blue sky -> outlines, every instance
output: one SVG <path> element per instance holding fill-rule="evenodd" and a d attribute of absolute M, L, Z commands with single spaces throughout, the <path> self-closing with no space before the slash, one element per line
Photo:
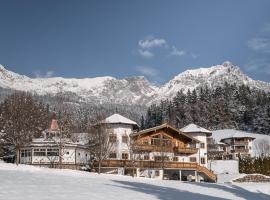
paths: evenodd
<path fill-rule="evenodd" d="M 245 0 L 207 1 L 179 0 L 175 1 L 141 0 L 133 1 L 121 0 L 108 1 L 99 0 L 93 1 L 43 0 L 0 0 L 0 63 L 4 65 L 9 69 L 32 77 L 39 76 L 90 77 L 110 75 L 119 78 L 136 75 L 144 75 L 153 82 L 162 83 L 167 81 L 184 70 L 201 66 L 209 66 L 222 63 L 227 60 L 239 65 L 243 71 L 253 78 L 270 82 L 270 1 L 264 0 L 257 1 Z"/>

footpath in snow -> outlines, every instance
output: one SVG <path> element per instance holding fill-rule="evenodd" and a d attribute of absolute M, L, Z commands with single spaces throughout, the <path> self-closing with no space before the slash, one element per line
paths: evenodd
<path fill-rule="evenodd" d="M 106 200 L 136 200 L 140 199 L 149 200 L 172 200 L 176 199 L 190 200 L 188 199 L 197 200 L 231 199 L 235 200 L 246 199 L 254 200 L 265 199 L 270 200 L 270 183 L 232 183 L 228 184 L 222 183 L 215 184 L 207 183 L 192 183 L 176 181 L 166 181 L 143 178 L 134 178 L 125 176 L 98 174 L 93 173 L 69 170 L 48 169 L 22 165 L 18 166 L 12 164 L 0 163 L 0 200 L 55 200 Z"/>

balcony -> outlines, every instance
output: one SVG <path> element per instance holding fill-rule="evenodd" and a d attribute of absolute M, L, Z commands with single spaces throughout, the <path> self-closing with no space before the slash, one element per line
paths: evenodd
<path fill-rule="evenodd" d="M 249 144 L 249 142 L 247 141 L 233 141 L 233 144 L 236 145 L 243 145 L 244 146 Z"/>
<path fill-rule="evenodd" d="M 194 154 L 198 152 L 198 148 L 193 148 L 183 147 L 179 147 L 177 148 L 176 146 L 176 151 L 177 153 L 190 154 Z"/>
<path fill-rule="evenodd" d="M 249 150 L 247 149 L 235 149 L 230 151 L 232 152 L 230 153 L 249 153 Z"/>
<path fill-rule="evenodd" d="M 134 160 L 136 161 L 130 160 L 103 160 L 101 163 L 101 167 L 106 168 L 106 167 L 113 168 L 123 167 L 126 168 L 131 168 L 152 169 L 171 169 L 192 170 L 196 170 L 203 173 L 207 176 L 213 181 L 216 182 L 217 178 L 217 177 L 212 171 L 205 167 L 201 166 L 200 165 L 196 163 L 186 162 L 170 162 L 166 161 L 164 162 L 156 161 L 152 161 Z M 96 162 L 95 161 L 94 166 L 94 167 L 98 167 L 98 163 Z"/>
<path fill-rule="evenodd" d="M 161 146 L 151 145 L 141 144 L 137 144 L 136 146 L 135 144 L 134 150 L 137 151 L 153 152 L 173 152 L 173 147 L 171 146 Z"/>
<path fill-rule="evenodd" d="M 190 154 L 194 154 L 198 152 L 198 149 L 196 148 L 182 147 L 164 146 L 149 145 L 143 144 L 137 144 L 139 145 L 135 145 L 135 151 L 155 152 L 170 152 L 175 153 Z"/>

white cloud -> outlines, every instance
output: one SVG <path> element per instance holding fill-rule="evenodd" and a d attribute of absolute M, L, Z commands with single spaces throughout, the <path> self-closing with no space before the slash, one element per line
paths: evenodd
<path fill-rule="evenodd" d="M 249 47 L 254 50 L 258 52 L 266 53 L 270 53 L 270 40 L 269 38 L 265 38 L 259 37 L 258 38 L 254 38 L 248 41 L 248 47 Z"/>
<path fill-rule="evenodd" d="M 159 75 L 159 71 L 156 69 L 151 67 L 143 66 L 138 66 L 137 65 L 136 70 L 142 74 L 143 75 L 151 77 L 155 77 Z"/>
<path fill-rule="evenodd" d="M 138 51 L 139 55 L 140 55 L 145 58 L 150 58 L 154 57 L 153 49 L 154 50 L 156 48 L 168 48 L 168 44 L 166 40 L 162 38 L 156 38 L 152 36 L 149 36 L 142 40 L 139 40 L 138 45 Z"/>
<path fill-rule="evenodd" d="M 249 40 L 247 43 L 247 46 L 253 50 L 258 53 L 270 53 L 270 23 L 268 23 L 264 25 L 262 29 L 258 32 L 258 36 Z"/>
<path fill-rule="evenodd" d="M 148 50 L 146 50 L 138 49 L 138 52 L 142 57 L 147 58 L 151 58 L 155 55 L 153 53 Z"/>
<path fill-rule="evenodd" d="M 138 44 L 139 48 L 144 49 L 150 49 L 158 47 L 167 47 L 168 45 L 166 40 L 161 38 L 155 38 L 152 36 L 150 36 L 145 39 L 139 41 Z"/>
<path fill-rule="evenodd" d="M 187 51 L 183 49 L 179 49 L 175 46 L 173 45 L 169 45 L 169 44 L 165 39 L 161 38 L 156 38 L 152 36 L 149 36 L 144 39 L 138 41 L 138 48 L 137 50 L 138 54 L 145 58 L 150 58 L 154 57 L 156 52 L 155 49 L 163 49 L 163 51 L 159 51 L 159 53 L 165 53 L 165 55 L 170 56 L 176 56 L 180 57 L 185 56 L 189 56 L 195 59 L 197 58 L 197 55 L 196 55 L 191 52 L 187 52 Z"/>
<path fill-rule="evenodd" d="M 177 49 L 175 46 L 172 46 L 172 50 L 170 54 L 172 56 L 182 56 L 186 55 L 186 51 Z"/>
<path fill-rule="evenodd" d="M 54 71 L 50 71 L 52 70 L 48 71 L 44 73 L 40 72 L 42 71 L 36 71 L 32 73 L 34 74 L 36 78 L 48 78 L 53 76 L 54 75 Z"/>

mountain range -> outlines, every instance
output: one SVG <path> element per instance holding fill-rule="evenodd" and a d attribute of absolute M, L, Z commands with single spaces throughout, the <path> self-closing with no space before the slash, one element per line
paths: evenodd
<path fill-rule="evenodd" d="M 254 89 L 270 92 L 270 84 L 262 81 L 253 80 L 242 72 L 239 67 L 227 61 L 222 64 L 209 67 L 189 70 L 182 72 L 163 85 L 158 86 L 149 82 L 144 76 L 137 76 L 120 79 L 108 76 L 102 77 L 75 79 L 77 78 L 64 78 L 60 77 L 42 78 L 32 78 L 7 70 L 4 66 L 0 65 L 0 87 L 4 89 L 23 91 L 30 92 L 39 95 L 49 95 L 66 94 L 76 96 L 80 102 L 93 102 L 101 104 L 111 103 L 132 105 L 149 105 L 154 101 L 173 97 L 179 90 L 187 91 L 207 86 L 210 88 L 215 88 L 222 85 L 226 82 L 233 84 L 240 85 L 244 84 Z"/>

